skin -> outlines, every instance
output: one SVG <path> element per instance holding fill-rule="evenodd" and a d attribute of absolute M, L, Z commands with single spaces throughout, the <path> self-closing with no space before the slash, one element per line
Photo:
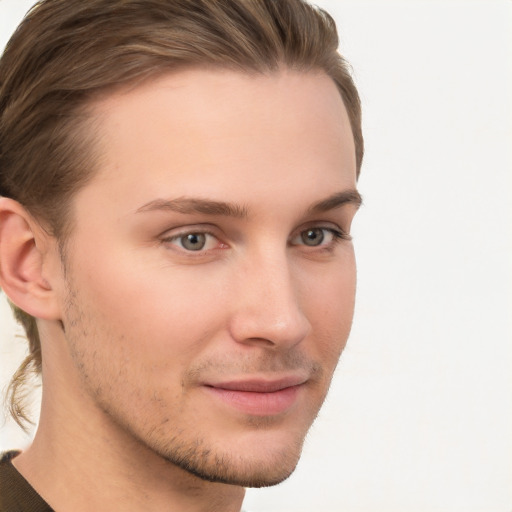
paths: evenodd
<path fill-rule="evenodd" d="M 43 349 L 43 401 L 39 428 L 33 444 L 13 463 L 56 510 L 169 510 L 240 510 L 245 486 L 273 485 L 289 476 L 299 460 L 303 439 L 325 398 L 333 372 L 349 335 L 353 313 L 356 275 L 350 227 L 357 205 L 354 145 L 347 114 L 333 81 L 322 73 L 301 73 L 284 70 L 268 75 L 192 69 L 162 77 L 132 89 L 106 96 L 92 107 L 100 128 L 101 169 L 73 200 L 74 227 L 62 262 L 56 241 L 39 230 L 37 236 L 39 280 L 48 301 L 37 309 Z"/>

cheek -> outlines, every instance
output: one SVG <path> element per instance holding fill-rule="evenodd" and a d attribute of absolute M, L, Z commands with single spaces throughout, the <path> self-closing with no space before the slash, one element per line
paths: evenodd
<path fill-rule="evenodd" d="M 206 279 L 206 272 L 191 268 L 181 268 L 160 262 L 156 263 L 128 254 L 110 261 L 105 258 L 96 261 L 92 259 L 76 267 L 82 270 L 75 276 L 74 283 L 84 304 L 90 311 L 89 315 L 101 330 L 101 337 L 113 337 L 123 340 L 125 351 L 160 364 L 163 356 L 172 353 L 172 360 L 177 362 L 200 350 L 202 346 L 220 327 L 225 312 L 223 290 L 213 275 Z"/>
<path fill-rule="evenodd" d="M 208 294 L 188 275 L 166 268 L 151 268 L 146 265 L 124 265 L 120 259 L 115 266 L 103 260 L 101 264 L 93 261 L 74 266 L 69 276 L 72 289 L 72 303 L 66 320 L 70 326 L 68 337 L 73 358 L 87 389 L 106 409 L 116 408 L 120 415 L 123 407 L 130 408 L 135 407 L 142 413 L 150 415 L 164 414 L 170 400 L 180 408 L 182 397 L 181 384 L 194 361 L 203 355 L 221 328 L 222 297 L 215 293 L 218 287 L 210 287 Z"/>
<path fill-rule="evenodd" d="M 356 269 L 352 252 L 337 269 L 330 268 L 327 274 L 319 277 L 315 280 L 310 281 L 305 295 L 306 313 L 313 328 L 314 334 L 313 339 L 323 361 L 334 369 L 341 353 L 345 346 L 351 329 L 354 311 L 356 283 Z"/>

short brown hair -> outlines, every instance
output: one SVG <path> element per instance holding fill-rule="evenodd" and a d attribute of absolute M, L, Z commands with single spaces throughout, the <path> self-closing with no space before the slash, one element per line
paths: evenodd
<path fill-rule="evenodd" d="M 337 51 L 338 37 L 334 21 L 326 12 L 300 0 L 43 0 L 31 9 L 10 40 L 0 61 L 0 195 L 17 200 L 60 241 L 64 241 L 72 226 L 69 209 L 74 193 L 92 177 L 97 166 L 94 160 L 94 131 L 88 122 L 88 107 L 97 95 L 118 87 L 186 66 L 211 66 L 258 73 L 273 71 L 282 66 L 300 70 L 321 70 L 330 76 L 337 85 L 348 113 L 355 142 L 357 170 L 359 174 L 363 153 L 360 101 L 347 64 Z M 40 373 L 42 360 L 39 336 L 35 319 L 13 305 L 15 315 L 25 329 L 29 343 L 29 354 L 12 379 L 9 389 L 11 414 L 21 426 L 28 420 L 21 398 L 31 373 Z"/>

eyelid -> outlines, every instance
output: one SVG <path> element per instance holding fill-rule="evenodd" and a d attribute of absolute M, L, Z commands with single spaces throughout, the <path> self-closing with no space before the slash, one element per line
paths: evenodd
<path fill-rule="evenodd" d="M 211 226 L 199 225 L 192 225 L 188 226 L 185 226 L 178 228 L 166 230 L 159 238 L 163 243 L 172 245 L 184 253 L 197 256 L 209 251 L 227 247 L 227 244 L 224 243 L 219 236 Z M 212 248 L 203 248 L 195 251 L 189 250 L 174 242 L 190 234 L 201 234 L 216 240 L 216 247 Z M 220 245 L 224 247 L 217 247 Z"/>
<path fill-rule="evenodd" d="M 347 240 L 351 240 L 351 236 L 349 230 L 346 230 L 337 223 L 330 221 L 318 221 L 316 222 L 310 222 L 306 223 L 298 228 L 293 235 L 294 237 L 308 230 L 315 229 L 322 229 L 330 232 L 337 235 L 342 238 Z"/>
<path fill-rule="evenodd" d="M 321 224 L 311 224 L 311 225 L 302 227 L 300 230 L 296 231 L 294 235 L 290 239 L 290 245 L 297 246 L 302 246 L 312 250 L 327 249 L 331 248 L 338 243 L 342 241 L 352 241 L 352 236 L 340 227 L 336 226 Z M 309 246 L 302 242 L 294 243 L 294 240 L 302 236 L 302 234 L 310 230 L 316 230 L 314 229 L 322 230 L 327 232 L 332 235 L 333 238 L 326 243 L 321 243 L 318 245 L 313 245 Z"/>
<path fill-rule="evenodd" d="M 218 231 L 213 225 L 209 224 L 191 224 L 189 225 L 181 225 L 164 230 L 159 236 L 160 239 L 170 239 L 186 235 L 192 233 L 201 233 L 208 234 L 216 238 L 219 238 Z"/>

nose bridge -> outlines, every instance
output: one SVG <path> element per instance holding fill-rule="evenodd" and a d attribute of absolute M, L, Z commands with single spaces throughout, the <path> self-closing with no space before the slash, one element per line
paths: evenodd
<path fill-rule="evenodd" d="M 235 312 L 231 325 L 232 334 L 236 341 L 243 343 L 264 343 L 276 346 L 290 347 L 301 342 L 308 333 L 311 326 L 301 306 L 301 292 L 298 279 L 294 272 L 285 249 L 267 248 L 259 251 L 251 257 L 244 258 L 244 262 L 240 267 L 240 274 L 237 279 L 236 302 Z"/>

